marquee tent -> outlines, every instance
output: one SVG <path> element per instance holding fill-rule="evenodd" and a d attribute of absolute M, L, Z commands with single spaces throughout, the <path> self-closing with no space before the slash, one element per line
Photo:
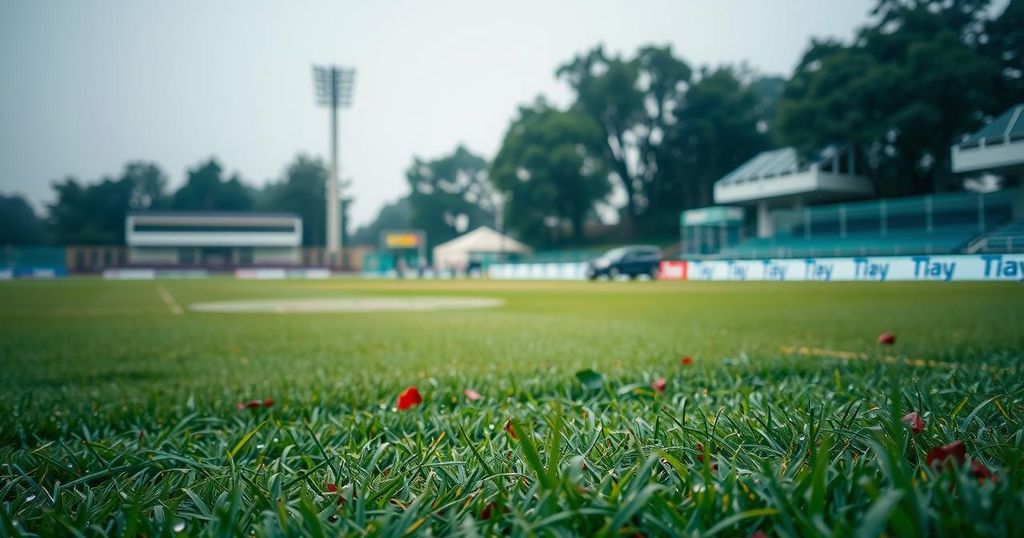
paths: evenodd
<path fill-rule="evenodd" d="M 526 254 L 530 252 L 529 247 L 522 243 L 485 226 L 481 226 L 470 232 L 437 246 L 433 250 L 433 259 L 435 267 L 439 269 L 450 269 L 465 270 L 471 261 L 494 261 L 503 260 L 512 255 Z"/>

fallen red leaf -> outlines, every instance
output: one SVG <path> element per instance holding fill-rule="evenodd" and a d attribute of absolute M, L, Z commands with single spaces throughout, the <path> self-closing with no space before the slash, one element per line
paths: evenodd
<path fill-rule="evenodd" d="M 659 378 L 654 381 L 650 385 L 652 389 L 653 389 L 658 393 L 664 392 L 667 384 L 666 378 Z"/>
<path fill-rule="evenodd" d="M 403 391 L 397 398 L 397 406 L 399 410 L 406 410 L 423 402 L 422 398 L 417 388 L 413 386 L 410 386 Z"/>
<path fill-rule="evenodd" d="M 917 412 L 909 412 L 901 418 L 901 422 L 911 429 L 914 434 L 918 434 L 924 429 L 926 425 L 925 421 L 921 418 Z"/>
<path fill-rule="evenodd" d="M 947 467 L 950 458 L 958 464 L 962 465 L 966 459 L 965 444 L 961 441 L 957 440 L 947 445 L 930 449 L 926 456 L 926 463 L 929 467 L 936 468 L 936 463 L 940 469 Z"/>
<path fill-rule="evenodd" d="M 514 439 L 517 439 L 517 436 L 511 420 L 508 420 L 504 426 L 504 430 Z"/>
<path fill-rule="evenodd" d="M 336 484 L 332 483 L 325 483 L 325 487 L 329 492 L 334 493 L 338 493 L 339 489 Z M 342 495 L 338 495 L 336 501 L 338 505 L 345 505 L 345 500 Z"/>
<path fill-rule="evenodd" d="M 684 366 L 689 366 L 693 364 L 693 360 L 692 357 L 688 356 L 684 356 L 681 360 L 681 364 Z"/>
<path fill-rule="evenodd" d="M 468 400 L 472 401 L 476 401 L 480 400 L 484 397 L 472 389 L 464 389 L 464 394 Z"/>
<path fill-rule="evenodd" d="M 890 332 L 884 332 L 877 337 L 877 343 L 883 345 L 893 345 L 896 340 L 896 335 Z"/>
<path fill-rule="evenodd" d="M 263 406 L 268 408 L 273 407 L 274 403 L 275 405 L 275 400 L 270 398 L 266 398 L 268 399 L 263 400 Z"/>
<path fill-rule="evenodd" d="M 704 463 L 704 445 L 699 441 L 694 445 L 698 452 L 697 458 L 700 463 Z M 716 458 L 712 458 L 710 462 L 710 466 L 712 471 L 718 471 L 718 463 Z"/>
<path fill-rule="evenodd" d="M 979 481 L 979 483 L 989 480 L 996 482 L 998 478 L 979 460 L 973 459 L 971 464 L 970 471 L 971 475 Z"/>
<path fill-rule="evenodd" d="M 251 400 L 244 402 L 239 402 L 235 405 L 237 410 L 259 408 L 263 406 L 264 402 L 261 400 Z"/>

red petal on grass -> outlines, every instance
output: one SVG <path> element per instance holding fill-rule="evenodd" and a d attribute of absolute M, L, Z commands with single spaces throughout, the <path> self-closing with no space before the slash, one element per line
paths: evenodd
<path fill-rule="evenodd" d="M 688 356 L 684 356 L 681 360 L 681 364 L 684 366 L 689 366 L 693 364 L 693 360 L 692 357 Z"/>
<path fill-rule="evenodd" d="M 699 441 L 694 445 L 698 453 L 697 458 L 699 463 L 704 463 L 704 445 Z M 712 458 L 710 462 L 711 471 L 716 472 L 718 469 L 718 462 L 716 458 Z"/>
<path fill-rule="evenodd" d="M 983 483 L 986 480 L 997 481 L 997 477 L 982 463 L 978 460 L 974 459 L 971 464 L 970 471 L 971 475 L 979 481 L 979 483 Z"/>
<path fill-rule="evenodd" d="M 482 395 L 471 389 L 465 389 L 464 394 L 468 400 L 473 401 L 477 401 L 483 399 Z"/>
<path fill-rule="evenodd" d="M 517 439 L 517 436 L 513 427 L 512 422 L 511 420 L 508 420 L 504 426 L 504 429 L 513 439 Z"/>
<path fill-rule="evenodd" d="M 336 484 L 332 483 L 326 483 L 325 488 L 331 493 L 338 493 L 339 489 Z M 337 497 L 337 505 L 345 505 L 345 500 L 343 496 L 339 494 Z"/>
<path fill-rule="evenodd" d="M 236 410 L 242 410 L 245 408 L 245 404 L 243 402 L 239 402 L 237 403 L 236 404 Z"/>
<path fill-rule="evenodd" d="M 666 378 L 659 378 L 651 383 L 651 388 L 655 390 L 658 394 L 664 392 L 667 384 Z"/>
<path fill-rule="evenodd" d="M 953 459 L 956 463 L 961 465 L 965 462 L 966 458 L 965 446 L 963 442 L 958 440 L 941 447 L 934 447 L 930 449 L 926 457 L 926 464 L 930 467 L 935 468 L 937 463 L 941 468 L 945 468 L 949 459 Z"/>
<path fill-rule="evenodd" d="M 901 417 L 901 422 L 911 429 L 914 434 L 918 434 L 925 428 L 926 424 L 917 412 L 911 412 Z"/>
<path fill-rule="evenodd" d="M 403 391 L 397 398 L 397 406 L 399 410 L 405 410 L 420 404 L 423 400 L 417 388 L 413 386 L 410 386 Z"/>
<path fill-rule="evenodd" d="M 883 345 L 893 345 L 896 340 L 896 335 L 890 332 L 884 332 L 877 337 L 877 343 Z"/>
<path fill-rule="evenodd" d="M 491 518 L 494 514 L 498 506 L 496 501 L 491 501 L 493 502 L 488 503 L 481 512 L 480 517 L 481 520 L 487 520 Z M 503 506 L 501 512 L 503 514 L 509 513 L 510 509 L 506 506 Z"/>
<path fill-rule="evenodd" d="M 263 400 L 263 406 L 269 408 L 274 406 L 275 402 L 275 400 L 270 398 L 266 398 L 268 399 Z"/>
<path fill-rule="evenodd" d="M 237 410 L 258 408 L 263 406 L 263 400 L 250 400 L 245 402 L 239 402 L 235 405 Z"/>

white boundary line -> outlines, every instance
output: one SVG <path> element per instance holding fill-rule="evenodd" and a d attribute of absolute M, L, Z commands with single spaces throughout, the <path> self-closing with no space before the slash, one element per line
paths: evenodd
<path fill-rule="evenodd" d="M 169 292 L 162 285 L 158 285 L 156 290 L 172 314 L 177 315 L 181 315 L 185 312 Z"/>

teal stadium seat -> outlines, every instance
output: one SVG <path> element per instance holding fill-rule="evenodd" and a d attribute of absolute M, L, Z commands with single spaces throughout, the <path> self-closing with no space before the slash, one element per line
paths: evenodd
<path fill-rule="evenodd" d="M 998 251 L 1007 251 L 1005 244 L 1017 244 L 1017 249 L 1024 250 L 1024 220 L 1010 222 L 1012 214 L 1011 202 L 1016 192 L 1007 190 L 989 194 L 957 193 L 851 203 L 814 206 L 801 213 L 791 214 L 789 227 L 768 238 L 749 238 L 721 250 L 718 258 L 830 257 L 935 254 L 960 253 L 988 232 L 998 232 L 990 235 L 990 244 Z"/>

